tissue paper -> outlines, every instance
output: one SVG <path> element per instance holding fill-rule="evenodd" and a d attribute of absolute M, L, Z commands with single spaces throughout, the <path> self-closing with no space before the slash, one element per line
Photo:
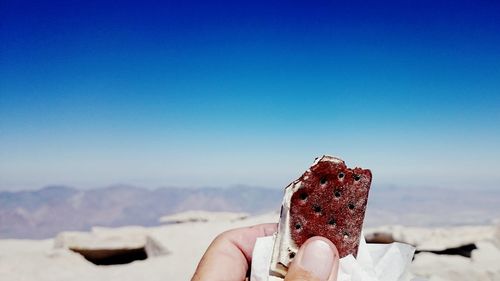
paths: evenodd
<path fill-rule="evenodd" d="M 340 259 L 339 272 L 337 281 L 415 281 L 409 271 L 409 267 L 415 250 L 415 248 L 410 245 L 402 243 L 380 244 L 368 244 L 361 238 L 357 258 L 350 255 Z M 251 273 L 251 281 L 276 281 L 284 279 L 269 276 L 269 269 L 275 236 L 269 236 L 257 239 L 253 253 Z"/>

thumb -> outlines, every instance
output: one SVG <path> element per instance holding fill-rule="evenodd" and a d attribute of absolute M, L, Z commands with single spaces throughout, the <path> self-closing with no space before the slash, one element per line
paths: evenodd
<path fill-rule="evenodd" d="M 301 246 L 295 258 L 291 264 L 285 277 L 285 281 L 336 281 L 338 272 L 339 260 L 339 255 L 337 249 L 331 241 L 322 237 L 317 236 L 309 239 Z"/>

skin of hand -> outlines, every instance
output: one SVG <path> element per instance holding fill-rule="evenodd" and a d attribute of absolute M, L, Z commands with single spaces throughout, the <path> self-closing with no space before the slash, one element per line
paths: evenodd
<path fill-rule="evenodd" d="M 230 230 L 218 235 L 210 245 L 200 261 L 191 281 L 244 281 L 249 274 L 249 266 L 251 263 L 253 249 L 257 238 L 271 235 L 277 231 L 277 224 L 261 224 L 253 226 Z M 312 237 L 303 244 L 290 266 L 284 281 L 336 281 L 338 272 L 339 260 L 339 255 L 337 249 L 328 239 L 321 237 Z"/>

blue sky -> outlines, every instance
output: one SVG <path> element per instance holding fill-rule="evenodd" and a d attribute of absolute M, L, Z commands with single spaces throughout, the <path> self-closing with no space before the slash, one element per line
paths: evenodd
<path fill-rule="evenodd" d="M 301 173 L 320 154 L 333 154 L 343 157 L 349 164 L 372 168 L 375 183 L 403 186 L 499 187 L 500 170 L 500 6 L 494 1 L 443 2 L 435 1 L 401 1 L 369 3 L 349 1 L 145 1 L 115 4 L 104 1 L 49 1 L 42 3 L 1 1 L 0 11 L 0 190 L 36 188 L 50 184 L 63 184 L 84 188 L 123 183 L 152 187 L 163 186 L 225 186 L 243 184 L 281 188 Z"/>

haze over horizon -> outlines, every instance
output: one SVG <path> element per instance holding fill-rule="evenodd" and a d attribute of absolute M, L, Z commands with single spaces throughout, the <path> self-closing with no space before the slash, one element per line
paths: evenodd
<path fill-rule="evenodd" d="M 146 187 L 173 186 L 228 186 L 238 184 L 281 188 L 301 174 L 318 155 L 330 154 L 342 157 L 348 165 L 370 168 L 374 175 L 374 184 L 391 184 L 404 187 L 427 186 L 469 188 L 500 188 L 500 35 L 500 6 L 497 2 L 442 1 L 390 1 L 359 5 L 352 3 L 269 1 L 236 2 L 232 1 L 151 1 L 112 3 L 97 1 L 34 3 L 27 1 L 1 1 L 0 6 L 0 181 L 0 190 L 35 189 L 54 184 L 91 188 L 122 183 Z"/>

